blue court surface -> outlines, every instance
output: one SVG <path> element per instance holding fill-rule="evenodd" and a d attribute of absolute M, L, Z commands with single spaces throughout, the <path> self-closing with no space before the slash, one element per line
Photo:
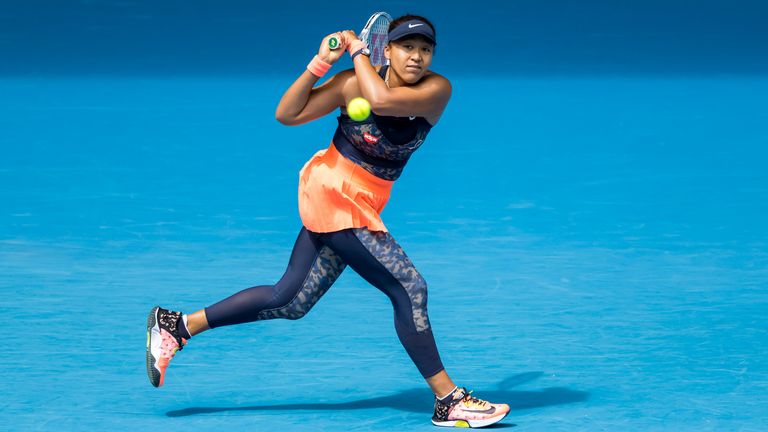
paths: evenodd
<path fill-rule="evenodd" d="M 454 94 L 447 111 L 397 183 L 382 218 L 428 282 L 430 318 L 444 364 L 454 380 L 482 398 L 511 405 L 511 415 L 491 429 L 543 431 L 767 430 L 768 202 L 768 76 L 759 74 L 673 74 L 580 73 L 477 76 L 462 72 L 451 77 Z M 263 76 L 144 74 L 8 74 L 0 79 L 0 307 L 4 320 L 0 422 L 1 430 L 192 430 L 196 431 L 439 430 L 430 424 L 433 396 L 397 339 L 388 298 L 348 269 L 305 319 L 268 321 L 217 329 L 194 338 L 170 365 L 165 387 L 154 389 L 147 380 L 144 361 L 146 313 L 155 304 L 192 312 L 250 286 L 277 282 L 301 226 L 296 206 L 297 173 L 309 156 L 329 143 L 336 123 L 333 115 L 300 127 L 284 127 L 273 119 L 277 101 L 306 63 L 304 54 L 288 72 Z"/>

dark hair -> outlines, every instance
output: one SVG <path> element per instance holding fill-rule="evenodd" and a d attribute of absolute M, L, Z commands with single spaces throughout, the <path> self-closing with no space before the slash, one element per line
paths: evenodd
<path fill-rule="evenodd" d="M 422 21 L 427 24 L 431 28 L 434 33 L 436 38 L 436 30 L 434 26 L 427 18 L 417 15 L 409 14 L 405 14 L 393 20 L 390 24 L 388 30 L 390 32 L 399 25 L 410 20 L 418 20 Z M 421 37 L 420 35 L 416 37 Z"/>

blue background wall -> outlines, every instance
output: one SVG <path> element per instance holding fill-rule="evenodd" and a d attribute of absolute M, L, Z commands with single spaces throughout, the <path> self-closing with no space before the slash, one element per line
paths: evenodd
<path fill-rule="evenodd" d="M 337 29 L 352 28 L 358 31 L 372 11 L 384 9 L 395 15 L 408 12 L 421 13 L 434 21 L 441 39 L 436 67 L 451 73 L 513 75 L 621 73 L 638 74 L 768 73 L 768 55 L 764 55 L 768 37 L 768 4 L 760 0 L 726 1 L 647 0 L 643 2 L 594 0 L 578 1 L 490 0 L 479 3 L 460 1 L 417 1 L 348 2 L 322 7 L 322 2 L 292 1 L 261 2 L 240 0 L 162 1 L 10 1 L 3 2 L 0 21 L 0 75 L 54 74 L 196 74 L 219 73 L 246 75 L 292 72 L 313 53 L 323 36 Z"/>

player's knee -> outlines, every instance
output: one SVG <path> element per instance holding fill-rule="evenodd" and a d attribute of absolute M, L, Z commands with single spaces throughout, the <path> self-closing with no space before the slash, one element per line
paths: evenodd
<path fill-rule="evenodd" d="M 259 314 L 261 319 L 282 319 L 297 320 L 303 318 L 311 308 L 311 304 L 301 304 L 299 297 L 295 293 L 282 287 L 276 288 L 271 291 L 271 299 L 266 303 L 267 307 Z"/>
<path fill-rule="evenodd" d="M 301 310 L 287 309 L 287 310 L 284 317 L 285 318 L 289 320 L 298 320 L 304 317 L 308 312 L 308 310 Z"/>
<path fill-rule="evenodd" d="M 417 274 L 417 277 L 413 281 L 410 292 L 411 301 L 413 306 L 413 321 L 417 332 L 422 332 L 430 329 L 430 325 L 427 310 L 427 284 L 425 280 L 421 275 Z"/>
<path fill-rule="evenodd" d="M 427 300 L 427 283 L 425 279 L 420 275 L 422 274 L 417 273 L 413 281 L 411 289 L 411 293 L 412 301 L 419 306 L 422 305 L 426 308 Z"/>
<path fill-rule="evenodd" d="M 284 318 L 291 320 L 297 320 L 302 318 L 306 316 L 312 308 L 313 303 L 309 302 L 302 303 L 297 297 L 290 302 L 282 308 L 284 312 Z"/>

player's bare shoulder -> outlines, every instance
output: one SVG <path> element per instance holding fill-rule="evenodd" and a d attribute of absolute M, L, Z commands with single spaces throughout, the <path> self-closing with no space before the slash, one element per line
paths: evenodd
<path fill-rule="evenodd" d="M 338 78 L 342 84 L 341 85 L 342 93 L 345 100 L 350 100 L 355 97 L 361 96 L 357 77 L 353 68 L 338 72 Z"/>
<path fill-rule="evenodd" d="M 450 95 L 452 88 L 450 81 L 442 75 L 432 71 L 427 71 L 424 76 L 420 81 L 419 84 L 427 85 L 431 87 L 435 87 L 439 88 L 441 92 L 445 92 Z"/>
<path fill-rule="evenodd" d="M 350 68 L 342 71 L 337 74 L 337 78 L 342 82 L 344 86 L 357 85 L 358 80 L 354 69 Z"/>

